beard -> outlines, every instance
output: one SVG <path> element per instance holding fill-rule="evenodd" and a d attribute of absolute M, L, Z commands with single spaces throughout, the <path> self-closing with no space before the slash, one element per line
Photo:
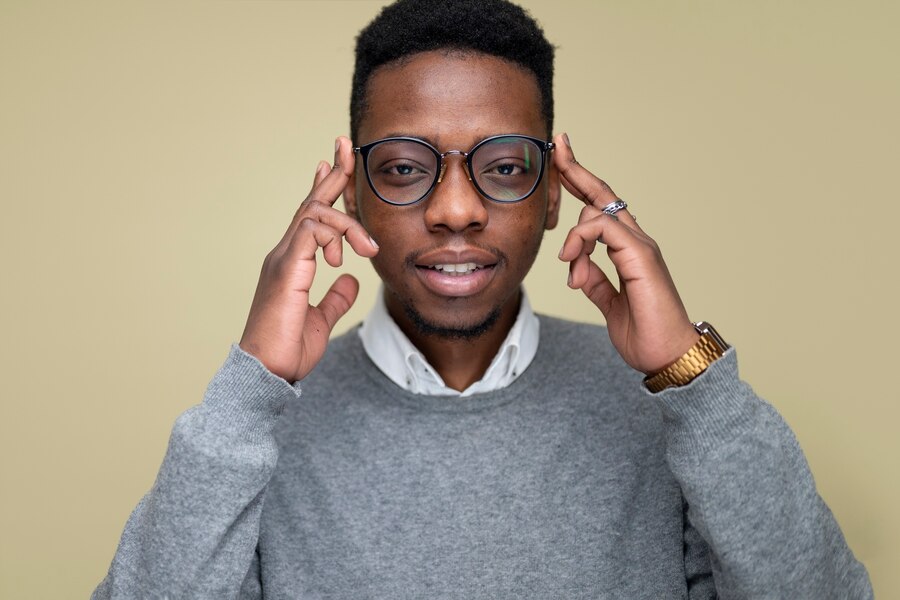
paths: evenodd
<path fill-rule="evenodd" d="M 405 313 L 415 327 L 419 334 L 423 336 L 453 340 L 471 340 L 476 339 L 490 331 L 497 323 L 501 314 L 500 307 L 496 307 L 480 322 L 469 325 L 443 325 L 428 320 L 409 303 L 403 302 L 403 308 Z"/>

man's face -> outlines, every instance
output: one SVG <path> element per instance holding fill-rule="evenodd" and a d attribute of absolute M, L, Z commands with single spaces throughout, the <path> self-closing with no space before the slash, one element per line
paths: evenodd
<path fill-rule="evenodd" d="M 369 186 L 358 154 L 355 175 L 344 194 L 348 212 L 360 221 L 381 247 L 372 263 L 385 285 L 385 298 L 389 312 L 408 335 L 439 332 L 464 337 L 475 335 L 496 322 L 512 324 L 518 309 L 520 285 L 534 261 L 545 229 L 551 229 L 557 222 L 560 189 L 557 171 L 551 166 L 549 152 L 543 178 L 534 194 L 517 203 L 503 204 L 482 197 L 469 179 L 462 156 L 447 155 L 445 175 L 426 199 L 414 205 L 395 206 L 378 199 Z M 519 134 L 549 140 L 536 82 L 532 74 L 504 60 L 480 54 L 450 54 L 431 52 L 418 54 L 406 62 L 377 71 L 370 80 L 366 109 L 354 144 L 358 146 L 389 137 L 407 136 L 425 140 L 441 152 L 453 150 L 467 151 L 486 137 L 503 134 Z M 453 273 L 441 265 L 476 265 L 476 270 Z"/>

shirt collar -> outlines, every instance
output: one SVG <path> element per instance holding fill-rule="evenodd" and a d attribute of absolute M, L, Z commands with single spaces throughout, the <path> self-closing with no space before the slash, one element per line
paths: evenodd
<path fill-rule="evenodd" d="M 374 364 L 392 381 L 405 390 L 419 394 L 463 397 L 478 393 L 494 391 L 508 386 L 530 365 L 536 353 L 539 340 L 539 322 L 531 307 L 526 294 L 522 291 L 519 312 L 514 324 L 481 380 L 477 381 L 461 392 L 448 387 L 440 376 L 389 315 L 384 299 L 383 285 L 379 290 L 374 305 L 358 331 L 365 351 Z"/>

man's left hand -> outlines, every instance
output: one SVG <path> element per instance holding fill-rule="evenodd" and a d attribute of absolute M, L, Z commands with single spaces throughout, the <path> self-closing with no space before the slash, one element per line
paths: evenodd
<path fill-rule="evenodd" d="M 568 286 L 574 289 L 581 289 L 605 316 L 611 341 L 619 353 L 630 366 L 648 375 L 661 371 L 682 356 L 699 338 L 689 318 L 656 242 L 644 232 L 627 210 L 620 210 L 614 215 L 603 214 L 602 209 L 618 199 L 610 187 L 576 161 L 567 135 L 556 135 L 553 161 L 559 171 L 562 184 L 571 194 L 585 203 L 577 224 L 570 230 L 558 258 L 570 263 Z M 620 280 L 618 290 L 601 269 L 590 257 L 598 241 L 604 245 Z"/>

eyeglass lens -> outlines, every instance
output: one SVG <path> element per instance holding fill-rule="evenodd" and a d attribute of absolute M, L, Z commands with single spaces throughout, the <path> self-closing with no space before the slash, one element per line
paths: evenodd
<path fill-rule="evenodd" d="M 516 201 L 528 195 L 534 188 L 541 173 L 543 154 L 540 148 L 532 141 L 516 137 L 500 137 L 482 144 L 470 155 L 473 179 L 482 192 L 491 199 L 503 202 Z M 440 167 L 440 158 L 425 144 L 410 140 L 389 140 L 374 146 L 368 154 L 368 174 L 373 188 L 383 198 L 395 204 L 407 204 L 419 201 L 427 194 L 438 178 Z"/>

